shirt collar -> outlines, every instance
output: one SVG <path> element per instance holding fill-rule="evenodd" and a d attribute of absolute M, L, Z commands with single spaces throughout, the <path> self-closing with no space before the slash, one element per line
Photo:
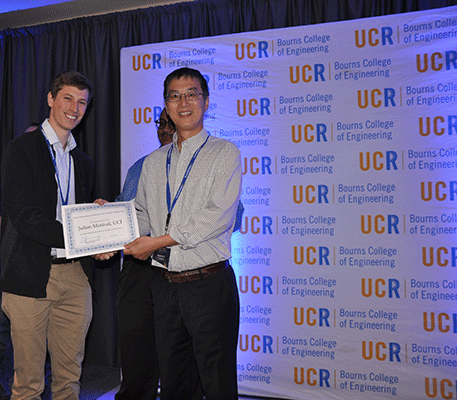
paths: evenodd
<path fill-rule="evenodd" d="M 197 150 L 205 141 L 209 135 L 204 127 L 199 133 L 195 135 L 181 143 L 181 150 L 193 152 Z M 179 151 L 177 145 L 177 135 L 175 132 L 173 139 L 173 144 L 175 149 Z"/>
<path fill-rule="evenodd" d="M 70 133 L 67 141 L 67 145 L 64 151 L 62 145 L 58 137 L 53 128 L 50 124 L 48 119 L 46 119 L 42 124 L 42 131 L 48 141 L 52 146 L 56 145 L 56 146 L 61 148 L 63 152 L 68 152 L 74 149 L 77 145 L 75 140 L 71 132 Z"/>

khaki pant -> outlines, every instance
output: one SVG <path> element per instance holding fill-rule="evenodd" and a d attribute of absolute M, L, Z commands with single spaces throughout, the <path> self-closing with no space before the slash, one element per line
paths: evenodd
<path fill-rule="evenodd" d="M 11 400 L 39 400 L 44 387 L 44 370 L 47 348 L 51 357 L 52 379 L 52 390 L 53 400 L 78 400 L 80 388 L 81 365 L 84 355 L 85 338 L 92 316 L 92 308 L 91 289 L 86 276 L 79 261 L 72 263 L 52 265 L 49 279 L 46 290 L 47 298 L 33 298 L 15 295 L 10 293 L 3 293 L 2 308 L 11 321 L 11 333 L 14 355 L 14 379 Z"/>

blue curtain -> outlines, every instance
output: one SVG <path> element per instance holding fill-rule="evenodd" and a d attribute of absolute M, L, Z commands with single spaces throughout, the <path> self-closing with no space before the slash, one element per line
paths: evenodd
<path fill-rule="evenodd" d="M 168 41 L 338 21 L 438 8 L 457 4 L 457 0 L 198 0 L 190 2 L 70 20 L 56 23 L 0 31 L 0 156 L 8 141 L 21 134 L 31 122 L 42 122 L 49 114 L 46 97 L 51 81 L 55 74 L 67 69 L 78 70 L 90 79 L 94 87 L 94 98 L 84 120 L 74 133 L 79 147 L 89 154 L 96 164 L 96 197 L 114 200 L 120 189 L 120 49 L 124 47 Z M 86 355 L 86 362 L 111 366 L 117 364 L 115 304 L 115 298 L 118 269 L 115 261 L 98 270 L 95 284 L 94 317 L 88 339 Z"/>

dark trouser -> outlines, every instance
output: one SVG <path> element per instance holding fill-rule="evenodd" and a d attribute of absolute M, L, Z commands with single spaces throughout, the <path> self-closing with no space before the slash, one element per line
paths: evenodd
<path fill-rule="evenodd" d="M 197 365 L 201 384 L 207 400 L 238 400 L 236 361 L 236 357 L 239 328 L 239 299 L 234 270 L 230 267 L 201 280 L 179 283 L 171 283 L 164 277 L 157 275 L 154 279 L 153 289 L 157 347 L 161 374 L 161 400 L 181 400 L 189 398 L 189 394 L 196 379 L 186 366 L 193 361 L 188 358 L 194 358 Z"/>
<path fill-rule="evenodd" d="M 153 315 L 154 309 L 150 286 L 154 276 L 150 263 L 141 261 L 125 255 L 123 263 L 123 268 L 120 274 L 117 300 L 120 352 L 122 379 L 120 390 L 115 396 L 115 400 L 149 400 L 156 399 L 159 379 L 159 369 L 155 341 L 155 336 Z"/>
<path fill-rule="evenodd" d="M 13 373 L 13 350 L 10 332 L 10 322 L 0 307 L 0 399 L 5 398 L 11 395 L 11 388 Z M 0 306 L 1 304 L 1 292 L 0 294 Z"/>

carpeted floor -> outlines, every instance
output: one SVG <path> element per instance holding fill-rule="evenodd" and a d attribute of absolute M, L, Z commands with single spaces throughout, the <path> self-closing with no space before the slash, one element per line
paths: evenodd
<path fill-rule="evenodd" d="M 81 385 L 80 400 L 94 400 L 98 399 L 107 393 L 118 387 L 120 383 L 120 372 L 119 368 L 111 367 L 87 365 L 83 365 L 81 380 Z M 114 392 L 111 398 L 114 399 Z"/>
<path fill-rule="evenodd" d="M 119 368 L 111 367 L 87 365 L 83 365 L 83 368 L 81 380 L 81 385 L 80 400 L 114 400 L 114 396 L 118 389 L 120 382 L 120 372 Z M 264 397 L 246 397 L 240 396 L 239 400 L 266 400 Z M 271 398 L 270 398 L 268 400 L 276 400 Z"/>

